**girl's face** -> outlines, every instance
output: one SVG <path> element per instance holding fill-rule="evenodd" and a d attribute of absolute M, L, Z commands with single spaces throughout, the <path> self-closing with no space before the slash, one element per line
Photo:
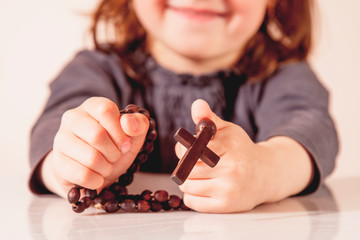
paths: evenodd
<path fill-rule="evenodd" d="M 267 6 L 270 0 L 133 0 L 134 9 L 139 20 L 147 32 L 148 36 L 150 52 L 157 61 L 162 65 L 176 72 L 186 72 L 196 74 L 214 71 L 223 68 L 231 67 L 238 60 L 245 45 L 257 32 L 264 18 Z"/>

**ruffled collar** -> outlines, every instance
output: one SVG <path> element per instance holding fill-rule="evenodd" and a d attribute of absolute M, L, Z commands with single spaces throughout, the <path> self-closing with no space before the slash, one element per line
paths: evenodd
<path fill-rule="evenodd" d="M 147 56 L 144 62 L 146 70 L 149 75 L 153 75 L 151 80 L 154 85 L 179 85 L 196 86 L 200 87 L 207 86 L 214 80 L 222 80 L 234 77 L 234 72 L 228 69 L 224 70 L 215 71 L 207 74 L 195 75 L 187 73 L 179 74 L 173 72 L 159 65 L 156 61 L 151 55 L 147 55 Z"/>

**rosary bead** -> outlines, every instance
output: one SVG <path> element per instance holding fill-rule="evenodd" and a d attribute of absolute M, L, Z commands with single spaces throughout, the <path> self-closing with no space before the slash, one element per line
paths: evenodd
<path fill-rule="evenodd" d="M 92 202 L 93 201 L 89 198 L 91 197 L 86 197 L 86 196 L 82 198 L 81 198 L 80 202 L 83 202 L 86 209 L 90 207 Z"/>
<path fill-rule="evenodd" d="M 137 164 L 141 164 L 143 163 L 147 160 L 148 156 L 147 152 L 143 151 L 139 153 L 136 158 L 136 162 Z"/>
<path fill-rule="evenodd" d="M 84 188 L 85 187 L 83 187 L 79 185 L 75 184 L 75 188 L 79 189 L 80 190 Z"/>
<path fill-rule="evenodd" d="M 121 209 L 126 212 L 131 212 L 135 210 L 136 206 L 135 202 L 133 200 L 129 199 L 126 199 L 122 201 L 121 204 Z"/>
<path fill-rule="evenodd" d="M 103 189 L 97 198 L 96 197 L 94 201 L 96 205 L 96 203 L 99 203 L 103 205 L 107 202 L 111 200 L 115 199 L 115 194 L 108 189 Z"/>
<path fill-rule="evenodd" d="M 190 208 L 185 205 L 183 201 L 182 202 L 180 208 L 185 211 L 187 211 L 192 210 Z"/>
<path fill-rule="evenodd" d="M 161 203 L 162 207 L 162 208 L 164 211 L 168 211 L 172 209 L 171 208 L 166 200 L 165 202 Z"/>
<path fill-rule="evenodd" d="M 89 189 L 85 189 L 85 196 L 91 198 L 89 199 L 93 200 L 95 199 L 97 195 L 97 191 L 95 190 Z"/>
<path fill-rule="evenodd" d="M 148 153 L 152 152 L 154 147 L 153 144 L 153 142 L 150 142 L 146 141 L 143 146 L 142 149 L 144 151 Z"/>
<path fill-rule="evenodd" d="M 181 205 L 181 198 L 176 195 L 170 195 L 168 202 L 169 206 L 174 209 L 178 209 Z"/>
<path fill-rule="evenodd" d="M 125 187 L 120 184 L 115 182 L 115 183 L 112 184 L 109 188 L 116 196 L 118 195 L 122 195 L 127 193 L 127 191 Z"/>
<path fill-rule="evenodd" d="M 118 211 L 120 207 L 119 206 L 119 202 L 116 200 L 111 200 L 107 202 L 106 202 L 104 206 L 106 212 L 111 213 Z"/>
<path fill-rule="evenodd" d="M 150 202 L 145 200 L 139 200 L 137 203 L 137 208 L 139 212 L 148 212 L 150 210 L 151 206 Z"/>
<path fill-rule="evenodd" d="M 136 162 L 134 161 L 127 171 L 127 173 L 132 174 L 138 171 L 139 169 L 139 164 L 136 160 Z"/>
<path fill-rule="evenodd" d="M 68 193 L 68 199 L 69 203 L 74 203 L 78 202 L 78 201 L 80 198 L 80 190 L 78 188 L 74 187 L 73 188 L 72 187 Z"/>
<path fill-rule="evenodd" d="M 134 113 L 138 112 L 139 108 L 138 106 L 137 108 L 137 106 L 133 104 L 129 104 L 125 109 L 126 113 Z"/>
<path fill-rule="evenodd" d="M 156 212 L 160 211 L 162 208 L 162 207 L 161 203 L 154 201 L 152 201 L 151 204 L 151 211 Z"/>
<path fill-rule="evenodd" d="M 154 129 L 149 129 L 149 130 L 146 136 L 146 141 L 150 141 L 152 142 L 156 139 L 157 135 L 157 131 Z"/>
<path fill-rule="evenodd" d="M 153 196 L 152 197 L 152 192 L 149 190 L 144 190 L 141 194 L 141 196 L 144 200 L 149 201 L 151 200 Z"/>
<path fill-rule="evenodd" d="M 213 138 L 215 134 L 217 129 L 216 130 L 216 125 L 210 120 L 206 118 L 204 119 L 199 121 L 199 122 L 196 126 L 196 133 L 197 133 L 203 129 L 205 127 L 209 127 L 211 130 L 211 134 Z"/>
<path fill-rule="evenodd" d="M 143 108 L 139 108 L 138 112 L 139 110 L 139 114 L 140 113 L 144 115 L 148 118 L 150 118 L 150 114 L 147 110 Z"/>
<path fill-rule="evenodd" d="M 123 174 L 119 177 L 119 183 L 124 186 L 127 186 L 132 183 L 133 179 L 133 174 L 127 173 Z"/>
<path fill-rule="evenodd" d="M 150 118 L 149 117 L 149 122 L 150 126 L 149 124 L 149 129 L 155 129 L 156 125 L 156 123 L 154 119 Z"/>
<path fill-rule="evenodd" d="M 162 203 L 168 200 L 168 193 L 166 191 L 162 190 L 159 190 L 155 192 L 154 196 L 155 200 L 161 203 Z"/>
<path fill-rule="evenodd" d="M 75 203 L 73 203 L 72 208 L 74 212 L 79 213 L 83 212 L 86 208 L 85 205 L 85 203 L 81 201 Z"/>

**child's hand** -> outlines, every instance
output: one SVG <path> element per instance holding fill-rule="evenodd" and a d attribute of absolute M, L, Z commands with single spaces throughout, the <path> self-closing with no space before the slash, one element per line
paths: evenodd
<path fill-rule="evenodd" d="M 119 110 L 115 103 L 107 99 L 98 97 L 94 97 L 89 99 L 77 108 L 65 112 L 62 118 L 61 125 L 55 137 L 54 142 L 53 150 L 45 159 L 42 169 L 42 177 L 45 184 L 50 190 L 64 197 L 69 189 L 75 184 L 77 184 L 86 188 L 99 190 L 112 183 L 129 168 L 143 144 L 149 125 L 149 121 L 144 115 L 139 113 L 120 115 Z"/>
<path fill-rule="evenodd" d="M 196 125 L 203 118 L 210 118 L 218 128 L 214 138 L 209 142 L 208 147 L 221 157 L 215 168 L 210 168 L 199 159 L 186 181 L 179 187 L 184 193 L 184 201 L 187 206 L 197 211 L 213 213 L 238 212 L 249 210 L 262 203 L 278 201 L 301 192 L 311 183 L 314 172 L 311 156 L 301 144 L 291 138 L 284 136 L 273 137 L 264 142 L 254 143 L 240 126 L 222 120 L 211 111 L 207 103 L 202 100 L 196 100 L 192 106 L 192 116 Z M 183 156 L 186 149 L 177 143 L 176 152 L 179 158 Z"/>
<path fill-rule="evenodd" d="M 204 212 L 237 212 L 251 209 L 264 201 L 264 187 L 267 185 L 263 182 L 262 169 L 260 161 L 257 155 L 257 146 L 252 141 L 241 127 L 229 122 L 223 121 L 212 112 L 206 102 L 198 100 L 193 103 L 192 110 L 192 116 L 196 125 L 202 118 L 208 118 L 212 120 L 218 128 L 214 138 L 209 142 L 208 147 L 218 155 L 220 156 L 220 162 L 212 169 L 199 159 L 188 178 L 180 187 L 184 194 L 184 201 L 187 206 L 197 211 Z M 176 153 L 180 159 L 187 150 L 178 143 L 176 146 Z"/>

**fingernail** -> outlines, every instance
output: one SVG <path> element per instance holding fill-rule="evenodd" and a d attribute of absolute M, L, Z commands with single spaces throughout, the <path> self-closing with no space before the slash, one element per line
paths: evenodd
<path fill-rule="evenodd" d="M 126 153 L 130 150 L 131 146 L 131 145 L 130 141 L 129 141 L 125 142 L 125 143 L 121 145 L 120 149 L 122 153 Z"/>
<path fill-rule="evenodd" d="M 130 127 L 132 131 L 136 131 L 138 126 L 137 122 L 135 118 L 136 117 L 131 115 L 128 117 L 128 121 L 129 127 Z"/>

